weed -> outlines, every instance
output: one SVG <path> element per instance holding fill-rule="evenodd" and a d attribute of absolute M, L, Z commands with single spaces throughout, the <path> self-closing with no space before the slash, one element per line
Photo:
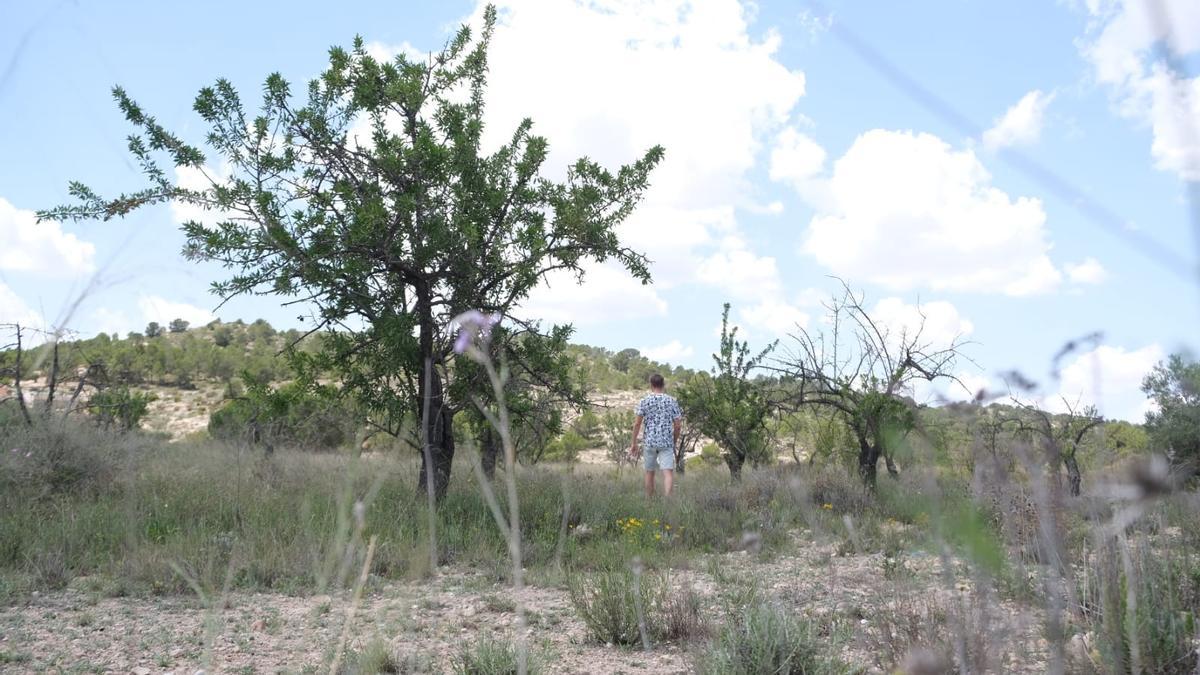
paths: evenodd
<path fill-rule="evenodd" d="M 825 645 L 828 641 L 809 622 L 795 618 L 770 602 L 757 602 L 746 607 L 725 624 L 715 641 L 699 659 L 697 670 L 703 674 L 721 674 L 748 675 L 763 673 L 786 675 L 817 675 L 846 672 L 846 667 L 835 659 L 826 655 Z"/>
<path fill-rule="evenodd" d="M 516 647 L 510 643 L 488 639 L 484 639 L 465 647 L 460 653 L 454 665 L 454 672 L 458 675 L 516 675 L 518 671 L 518 655 Z M 526 671 L 529 675 L 538 675 L 543 671 L 541 659 L 532 654 L 527 656 Z"/>

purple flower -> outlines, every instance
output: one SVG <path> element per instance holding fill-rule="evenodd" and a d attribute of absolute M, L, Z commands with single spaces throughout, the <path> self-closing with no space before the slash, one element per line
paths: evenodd
<path fill-rule="evenodd" d="M 24 456 L 27 458 L 29 458 L 32 456 L 32 452 L 30 451 L 31 452 L 26 452 Z"/>
<path fill-rule="evenodd" d="M 501 318 L 500 314 L 486 314 L 477 310 L 467 310 L 453 319 L 451 323 L 459 325 L 459 332 L 453 346 L 455 353 L 461 354 L 465 352 L 474 338 L 478 337 L 486 341 L 490 338 L 492 328 L 500 322 Z"/>
<path fill-rule="evenodd" d="M 11 453 L 15 454 L 20 453 L 20 449 L 18 448 L 12 448 L 11 451 Z"/>

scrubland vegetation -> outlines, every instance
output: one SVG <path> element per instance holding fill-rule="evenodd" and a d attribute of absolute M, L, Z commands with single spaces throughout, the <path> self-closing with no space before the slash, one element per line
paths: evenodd
<path fill-rule="evenodd" d="M 362 44 L 330 50 L 328 68 L 298 98 L 279 74 L 268 76 L 257 117 L 225 79 L 199 91 L 194 108 L 209 128 L 208 147 L 230 173 L 202 190 L 173 184 L 170 169 L 204 167 L 206 154 L 163 127 L 119 87 L 114 98 L 135 131 L 128 145 L 149 186 L 111 199 L 72 183 L 73 204 L 40 213 L 61 220 L 110 219 L 144 206 L 179 203 L 222 214 L 221 222 L 187 222 L 185 254 L 230 270 L 213 289 L 224 299 L 258 293 L 313 307 L 310 331 L 277 332 L 267 323 L 149 326 L 142 333 L 74 341 L 56 331 L 40 344 L 12 325 L 16 343 L 0 355 L 6 391 L 0 404 L 0 664 L 23 670 L 143 668 L 321 672 L 700 672 L 704 673 L 1003 672 L 1191 673 L 1196 671 L 1200 588 L 1200 509 L 1193 469 L 1200 454 L 1200 367 L 1180 354 L 1161 364 L 1143 385 L 1156 406 L 1143 425 L 1109 420 L 1069 400 L 1058 414 L 1038 406 L 1038 383 L 1013 374 L 1008 392 L 969 392 L 967 403 L 915 395 L 955 384 L 968 344 L 934 344 L 918 330 L 888 332 L 849 279 L 828 305 L 829 318 L 754 350 L 725 315 L 711 370 L 698 372 L 651 362 L 633 350 L 611 351 L 574 345 L 571 326 L 546 326 L 521 305 L 549 273 L 606 261 L 649 283 L 649 260 L 621 244 L 616 231 L 641 200 L 665 149 L 655 145 L 614 170 L 580 158 L 559 181 L 541 176 L 548 143 L 524 120 L 497 151 L 481 154 L 488 45 L 496 15 L 489 9 L 478 37 L 465 27 L 435 56 L 377 61 Z M 665 373 L 685 412 L 676 496 L 658 501 L 642 497 L 640 469 L 625 470 L 632 401 L 651 372 Z M 211 393 L 196 431 L 169 437 L 144 430 L 158 403 L 199 387 Z M 355 119 L 370 123 L 371 144 L 350 143 L 347 128 Z"/>

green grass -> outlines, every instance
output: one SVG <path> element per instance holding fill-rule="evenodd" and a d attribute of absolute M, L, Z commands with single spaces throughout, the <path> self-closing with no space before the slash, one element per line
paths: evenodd
<path fill-rule="evenodd" d="M 766 601 L 757 601 L 745 606 L 731 616 L 715 640 L 700 658 L 697 670 L 704 675 L 755 675 L 761 673 L 771 673 L 781 675 L 821 675 L 850 672 L 849 668 L 830 656 L 831 634 L 814 624 L 794 616 L 785 610 Z"/>
<path fill-rule="evenodd" d="M 413 578 L 428 573 L 424 496 L 415 490 L 417 463 L 411 458 L 278 451 L 272 458 L 212 443 L 168 444 L 135 435 L 103 434 L 92 429 L 67 426 L 55 431 L 28 432 L 13 443 L 33 451 L 36 466 L 11 452 L 0 458 L 0 593 L 11 600 L 33 590 L 62 588 L 79 576 L 96 577 L 105 594 L 218 592 L 225 587 L 298 593 L 324 592 L 355 576 L 339 557 L 350 537 L 377 537 L 372 573 L 384 578 Z M 768 549 L 785 542 L 788 530 L 805 523 L 805 507 L 777 474 L 750 471 L 739 485 L 718 471 L 682 478 L 675 499 L 646 501 L 638 477 L 628 471 L 619 481 L 610 470 L 578 468 L 566 482 L 556 468 L 533 467 L 520 470 L 519 485 L 524 562 L 531 572 L 551 579 L 559 546 L 565 490 L 569 491 L 571 529 L 561 544 L 563 569 L 577 571 L 621 570 L 636 556 L 652 569 L 683 563 L 699 554 L 725 551 L 737 546 L 743 532 L 755 532 Z M 491 571 L 499 581 L 508 576 L 507 549 L 465 458 L 456 464 L 451 487 L 438 509 L 439 560 L 444 564 L 465 564 Z M 365 526 L 356 536 L 350 515 L 357 500 L 365 501 Z M 619 524 L 630 517 L 647 524 L 634 533 Z M 42 449 L 56 447 L 53 458 Z"/>

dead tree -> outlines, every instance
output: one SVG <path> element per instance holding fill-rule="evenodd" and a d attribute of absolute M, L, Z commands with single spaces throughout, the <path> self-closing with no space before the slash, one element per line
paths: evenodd
<path fill-rule="evenodd" d="M 23 358 L 24 354 L 23 343 L 23 335 L 25 328 L 18 323 L 1 324 L 0 327 L 10 330 L 14 337 L 14 342 L 4 346 L 6 351 L 13 350 L 15 362 L 12 368 L 5 368 L 0 374 L 7 377 L 11 376 L 13 380 L 13 397 L 17 400 L 18 407 L 26 424 L 32 426 L 33 420 L 24 397 L 21 386 L 23 374 Z"/>
<path fill-rule="evenodd" d="M 1078 403 L 1073 405 L 1063 397 L 1062 401 L 1066 412 L 1061 414 L 1054 414 L 1016 399 L 1012 401 L 1019 410 L 1019 414 L 1006 418 L 1017 433 L 1039 441 L 1046 454 L 1047 464 L 1053 468 L 1055 476 L 1061 481 L 1059 467 L 1065 468 L 1068 476 L 1070 495 L 1080 496 L 1082 479 L 1077 459 L 1078 450 L 1090 431 L 1105 422 L 1094 406 L 1078 407 Z"/>
<path fill-rule="evenodd" d="M 944 344 L 937 344 L 925 334 L 925 317 L 918 307 L 918 320 L 915 326 L 888 326 L 866 311 L 863 296 L 857 295 L 843 283 L 843 294 L 825 305 L 829 317 L 819 332 L 798 326 L 774 369 L 781 376 L 780 399 L 783 405 L 795 412 L 809 406 L 831 410 L 851 431 L 858 446 L 858 469 L 862 480 L 872 487 L 876 481 L 878 463 L 882 457 L 890 474 L 897 475 L 899 470 L 894 461 L 894 450 L 917 425 L 915 403 L 911 398 L 916 382 L 946 380 L 961 385 L 953 371 L 966 343 L 957 335 Z"/>

